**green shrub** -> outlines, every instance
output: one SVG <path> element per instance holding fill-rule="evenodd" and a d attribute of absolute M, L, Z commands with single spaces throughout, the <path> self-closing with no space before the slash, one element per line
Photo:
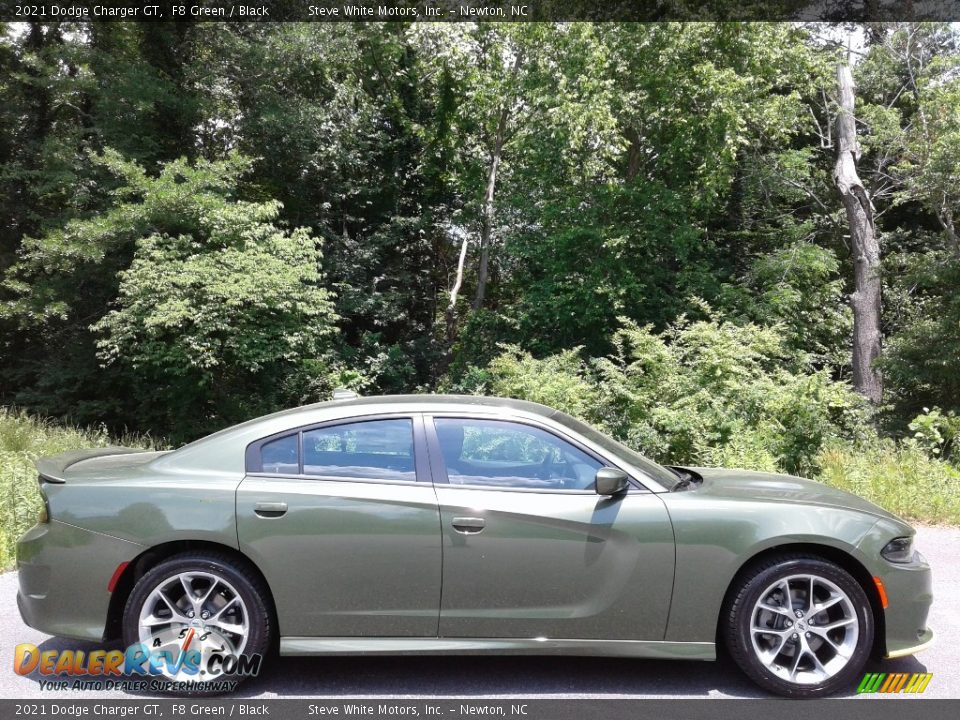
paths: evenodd
<path fill-rule="evenodd" d="M 926 452 L 929 456 L 944 459 L 960 459 L 960 451 L 957 440 L 960 435 L 960 418 L 953 411 L 943 412 L 938 408 L 929 409 L 924 407 L 923 413 L 917 416 L 910 422 L 908 428 L 913 435 L 910 441 Z"/>
<path fill-rule="evenodd" d="M 554 407 L 574 416 L 590 418 L 594 416 L 599 404 L 599 394 L 578 354 L 579 349 L 568 350 L 542 360 L 538 360 L 510 345 L 505 352 L 492 360 L 488 367 L 488 385 L 484 388 L 490 395 L 524 399 Z"/>
<path fill-rule="evenodd" d="M 832 380 L 826 372 L 811 370 L 804 357 L 790 347 L 780 326 L 739 325 L 712 319 L 694 322 L 682 320 L 660 334 L 626 321 L 612 339 L 612 356 L 584 360 L 575 349 L 540 359 L 511 346 L 473 378 L 482 378 L 472 391 L 538 401 L 561 409 L 598 426 L 660 462 L 696 465 L 728 465 L 812 475 L 818 471 L 817 457 L 826 442 L 834 439 L 869 440 L 874 436 L 865 402 L 846 384 Z"/>

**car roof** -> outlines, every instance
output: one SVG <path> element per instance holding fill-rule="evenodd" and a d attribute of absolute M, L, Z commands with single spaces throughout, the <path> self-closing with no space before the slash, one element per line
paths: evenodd
<path fill-rule="evenodd" d="M 541 404 L 523 400 L 497 397 L 449 394 L 405 394 L 400 395 L 358 396 L 353 398 L 325 401 L 292 408 L 256 418 L 226 429 L 226 431 L 245 426 L 283 418 L 315 415 L 318 411 L 324 414 L 338 415 L 342 413 L 330 411 L 354 408 L 363 411 L 357 414 L 369 414 L 374 411 L 393 412 L 401 409 L 412 412 L 428 412 L 432 410 L 448 410 L 456 408 L 483 408 L 516 410 L 547 417 L 557 414 L 558 410 Z M 349 412 L 344 412 L 343 416 L 348 416 Z"/>
<path fill-rule="evenodd" d="M 333 400 L 314 404 L 306 407 L 353 406 L 363 406 L 384 404 L 389 405 L 408 406 L 413 405 L 423 407 L 430 406 L 447 407 L 454 405 L 485 406 L 514 409 L 549 416 L 557 412 L 555 409 L 535 402 L 507 398 L 483 396 L 448 394 L 407 394 L 403 395 L 390 395 L 358 397 L 349 399 Z"/>

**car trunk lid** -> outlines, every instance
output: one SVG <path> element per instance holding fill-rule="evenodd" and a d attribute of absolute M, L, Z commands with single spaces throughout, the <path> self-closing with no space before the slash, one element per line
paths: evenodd
<path fill-rule="evenodd" d="M 129 468 L 143 465 L 158 457 L 161 453 L 144 451 L 132 448 L 110 446 L 106 447 L 69 451 L 55 455 L 40 458 L 35 462 L 41 482 L 62 484 L 73 478 L 88 478 L 99 475 L 110 474 L 121 468 Z"/>

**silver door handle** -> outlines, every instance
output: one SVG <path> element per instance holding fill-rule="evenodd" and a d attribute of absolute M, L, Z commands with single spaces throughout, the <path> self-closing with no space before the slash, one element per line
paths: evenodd
<path fill-rule="evenodd" d="M 454 517 L 452 521 L 453 528 L 458 532 L 464 534 L 476 534 L 481 532 L 485 526 L 485 519 L 476 517 Z"/>
<path fill-rule="evenodd" d="M 286 503 L 282 502 L 265 502 L 261 501 L 256 503 L 254 509 L 255 512 L 258 516 L 268 518 L 281 516 L 287 512 L 288 507 Z"/>

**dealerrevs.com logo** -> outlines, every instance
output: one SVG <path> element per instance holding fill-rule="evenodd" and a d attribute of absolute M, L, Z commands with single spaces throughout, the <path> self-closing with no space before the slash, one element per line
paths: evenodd
<path fill-rule="evenodd" d="M 21 676 L 37 672 L 46 679 L 40 681 L 41 690 L 113 690 L 167 692 L 188 691 L 231 692 L 238 684 L 237 676 L 248 677 L 258 675 L 263 657 L 259 654 L 206 653 L 184 646 L 173 649 L 151 648 L 144 644 L 133 644 L 125 650 L 42 650 L 36 645 L 26 643 L 15 646 L 14 671 Z"/>
<path fill-rule="evenodd" d="M 909 693 L 914 694 L 923 693 L 932 678 L 932 673 L 868 673 L 864 677 L 857 689 L 857 693 Z"/>

